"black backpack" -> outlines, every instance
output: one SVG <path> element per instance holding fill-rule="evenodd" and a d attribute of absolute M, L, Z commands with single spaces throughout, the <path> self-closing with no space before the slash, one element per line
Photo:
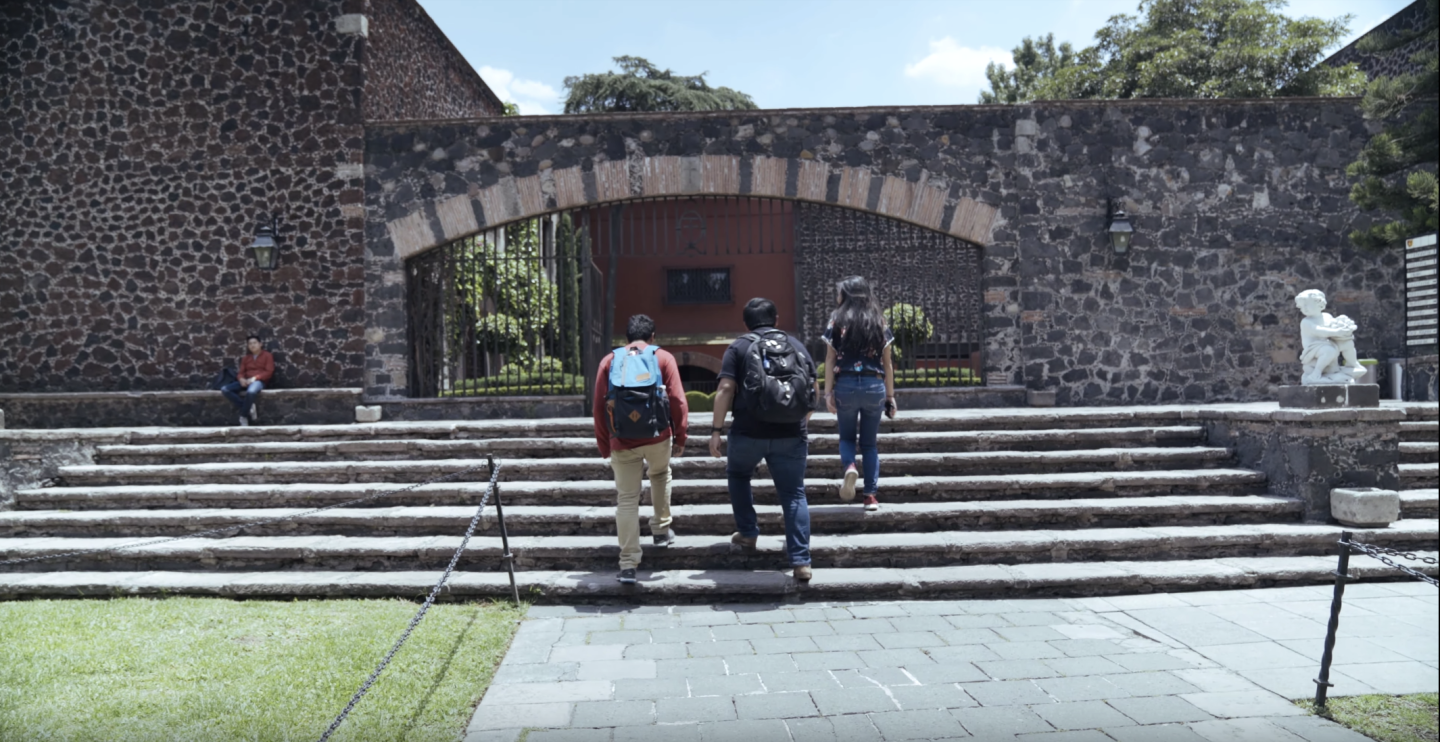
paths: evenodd
<path fill-rule="evenodd" d="M 815 407 L 814 386 L 817 378 L 813 361 L 806 354 L 798 352 L 785 332 L 772 329 L 760 334 L 750 333 L 742 337 L 752 342 L 746 354 L 742 395 L 747 411 L 760 422 L 783 424 L 802 422 Z"/>

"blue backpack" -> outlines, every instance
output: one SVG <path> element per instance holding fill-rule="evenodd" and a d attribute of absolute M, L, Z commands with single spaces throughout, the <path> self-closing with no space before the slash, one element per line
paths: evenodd
<path fill-rule="evenodd" d="M 607 407 L 611 431 L 618 439 L 647 439 L 659 437 L 671 424 L 668 399 L 656 352 L 660 346 L 649 345 L 642 350 L 623 347 L 614 349 L 608 382 Z"/>

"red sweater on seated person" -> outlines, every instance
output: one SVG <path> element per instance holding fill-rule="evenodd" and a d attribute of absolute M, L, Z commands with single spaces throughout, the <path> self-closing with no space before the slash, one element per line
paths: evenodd
<path fill-rule="evenodd" d="M 258 355 L 252 356 L 248 354 L 241 357 L 238 376 L 242 379 L 254 379 L 268 384 L 273 376 L 274 372 L 274 362 L 272 354 L 268 351 L 262 349 Z"/>

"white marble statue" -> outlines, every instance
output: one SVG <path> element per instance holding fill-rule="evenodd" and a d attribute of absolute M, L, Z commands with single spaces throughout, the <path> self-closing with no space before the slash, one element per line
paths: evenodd
<path fill-rule="evenodd" d="M 1345 315 L 1334 316 L 1324 311 L 1327 303 L 1323 292 L 1311 288 L 1295 296 L 1295 304 L 1305 316 L 1301 323 L 1302 350 L 1300 355 L 1303 371 L 1301 381 L 1302 385 L 1337 384 L 1352 384 L 1367 372 L 1358 362 L 1354 340 L 1357 324 Z"/>

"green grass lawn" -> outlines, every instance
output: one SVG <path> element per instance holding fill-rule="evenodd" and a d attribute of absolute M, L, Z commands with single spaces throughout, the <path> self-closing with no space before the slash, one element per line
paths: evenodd
<path fill-rule="evenodd" d="M 1371 695 L 1328 699 L 1326 713 L 1320 714 L 1379 742 L 1435 742 L 1440 725 L 1437 719 L 1437 694 L 1416 694 L 1403 696 Z M 1314 706 L 1312 701 L 1300 701 L 1299 704 L 1314 712 Z"/>
<path fill-rule="evenodd" d="M 350 600 L 283 602 L 174 598 L 0 602 L 0 740 L 106 740 L 144 742 L 167 740 L 317 740 L 404 629 L 419 604 L 397 600 Z M 436 605 L 332 740 L 458 740 L 510 642 L 522 614 L 509 606 L 476 603 Z"/>

